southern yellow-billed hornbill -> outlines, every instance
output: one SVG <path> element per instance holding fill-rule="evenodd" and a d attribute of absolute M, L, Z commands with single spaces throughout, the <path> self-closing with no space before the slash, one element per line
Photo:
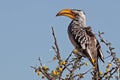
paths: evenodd
<path fill-rule="evenodd" d="M 102 59 L 104 59 L 100 44 L 99 43 L 95 36 L 95 35 L 92 31 L 91 27 L 87 26 L 86 23 L 86 19 L 85 14 L 82 10 L 70 9 L 65 9 L 61 10 L 60 12 L 58 12 L 56 16 L 66 16 L 72 19 L 72 22 L 69 24 L 68 29 L 68 33 L 70 40 L 75 47 L 82 55 L 83 56 L 87 57 L 95 68 L 96 68 L 97 71 L 99 71 L 98 64 L 98 58 L 100 58 L 104 63 L 104 60 Z"/>

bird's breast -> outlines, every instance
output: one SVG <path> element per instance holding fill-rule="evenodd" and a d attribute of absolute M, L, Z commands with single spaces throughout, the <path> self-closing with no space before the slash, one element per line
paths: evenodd
<path fill-rule="evenodd" d="M 78 42 L 81 42 L 81 38 L 84 36 L 84 32 L 82 28 L 77 24 L 70 24 L 68 28 L 68 35 L 71 42 L 75 47 L 75 48 L 79 48 L 82 47 L 78 44 L 81 44 Z"/>

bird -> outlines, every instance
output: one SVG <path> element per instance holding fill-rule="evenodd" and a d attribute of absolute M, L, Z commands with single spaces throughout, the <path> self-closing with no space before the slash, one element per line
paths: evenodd
<path fill-rule="evenodd" d="M 72 20 L 68 27 L 68 30 L 67 30 L 69 38 L 71 42 L 75 48 L 76 49 L 78 50 L 83 57 L 87 57 L 90 61 L 97 71 L 99 71 L 98 59 L 100 58 L 102 61 L 103 62 L 104 62 L 104 58 L 100 43 L 99 42 L 96 37 L 96 36 L 92 31 L 92 30 L 91 26 L 87 26 L 86 23 L 86 16 L 84 11 L 83 10 L 73 9 L 63 9 L 59 11 L 56 15 L 57 16 L 65 16 L 71 18 L 69 19 L 73 19 Z"/>

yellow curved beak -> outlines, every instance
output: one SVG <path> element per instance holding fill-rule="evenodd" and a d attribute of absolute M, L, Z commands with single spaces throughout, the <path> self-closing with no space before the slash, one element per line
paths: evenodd
<path fill-rule="evenodd" d="M 60 11 L 59 11 L 56 16 L 66 16 L 72 19 L 75 19 L 75 13 L 73 13 L 71 9 L 64 9 Z"/>

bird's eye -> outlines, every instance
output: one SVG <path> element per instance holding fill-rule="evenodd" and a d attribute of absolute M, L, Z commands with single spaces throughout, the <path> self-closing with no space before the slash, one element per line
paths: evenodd
<path fill-rule="evenodd" d="M 80 12 L 82 10 L 76 10 Z"/>

